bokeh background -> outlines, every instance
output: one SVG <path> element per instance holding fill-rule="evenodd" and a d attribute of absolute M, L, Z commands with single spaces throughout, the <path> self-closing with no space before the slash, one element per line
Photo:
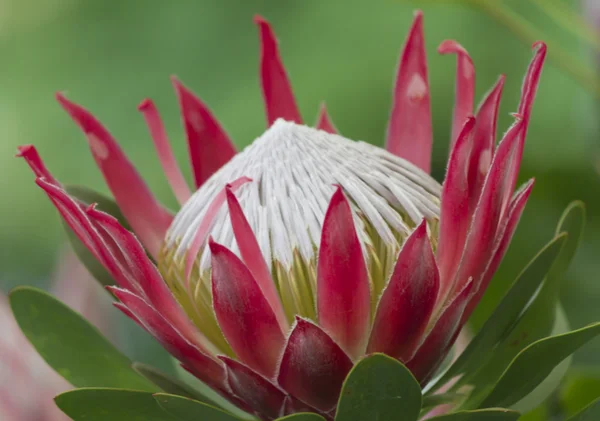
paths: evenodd
<path fill-rule="evenodd" d="M 258 39 L 252 16 L 258 12 L 273 23 L 304 119 L 311 123 L 324 100 L 339 130 L 347 137 L 382 145 L 398 56 L 416 7 L 424 10 L 435 133 L 434 174 L 441 181 L 445 170 L 454 88 L 455 59 L 435 53 L 443 39 L 457 39 L 470 52 L 477 69 L 477 98 L 481 98 L 502 72 L 507 76 L 498 131 L 507 129 L 518 103 L 521 81 L 532 54 L 529 43 L 539 35 L 548 42 L 550 54 L 535 104 L 521 172 L 522 181 L 535 176 L 537 182 L 508 256 L 473 321 L 477 327 L 523 266 L 552 235 L 561 212 L 570 201 L 581 198 L 587 205 L 588 221 L 585 239 L 563 284 L 562 300 L 571 326 L 578 327 L 600 318 L 600 133 L 598 123 L 599 32 L 578 30 L 585 21 L 594 24 L 594 0 L 585 5 L 573 0 L 497 0 L 513 13 L 508 17 L 475 1 L 317 1 L 165 1 L 0 0 L 0 289 L 5 292 L 19 283 L 47 287 L 66 237 L 59 219 L 43 193 L 37 188 L 25 163 L 14 157 L 17 145 L 35 143 L 53 173 L 64 182 L 88 185 L 102 192 L 108 192 L 81 133 L 54 100 L 54 93 L 60 90 L 95 113 L 108 126 L 156 194 L 167 204 L 175 204 L 159 165 L 141 115 L 135 108 L 143 98 L 151 97 L 160 108 L 179 162 L 186 167 L 186 145 L 169 76 L 175 74 L 210 106 L 240 148 L 249 143 L 266 129 L 258 81 Z M 570 411 L 600 394 L 600 340 L 577 352 L 572 369 L 558 395 L 551 397 L 543 412 Z M 133 357 L 171 370 L 169 359 L 140 332 L 131 336 L 131 325 L 116 314 L 112 316 L 120 347 Z"/>

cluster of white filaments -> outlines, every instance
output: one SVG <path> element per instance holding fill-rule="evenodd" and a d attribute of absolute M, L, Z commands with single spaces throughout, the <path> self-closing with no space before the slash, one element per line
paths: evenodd
<path fill-rule="evenodd" d="M 362 244 L 371 282 L 374 306 L 390 274 L 403 241 L 424 217 L 428 220 L 433 247 L 435 243 L 441 187 L 434 179 L 410 163 L 378 147 L 279 119 L 267 131 L 220 169 L 194 194 L 177 215 L 167 235 L 159 265 L 161 272 L 185 309 L 217 347 L 227 352 L 228 347 L 222 339 L 211 308 L 210 249 L 206 246 L 201 247 L 196 256 L 188 256 L 212 203 L 228 183 L 245 176 L 252 179 L 236 189 L 235 194 L 256 237 L 262 253 L 269 266 L 287 316 L 291 321 L 296 314 L 315 319 L 316 265 L 323 221 L 330 199 L 339 184 L 353 207 L 356 228 Z M 203 244 L 209 236 L 239 255 L 226 202 L 211 219 Z M 190 277 L 186 277 L 186 262 L 191 258 L 194 263 Z"/>

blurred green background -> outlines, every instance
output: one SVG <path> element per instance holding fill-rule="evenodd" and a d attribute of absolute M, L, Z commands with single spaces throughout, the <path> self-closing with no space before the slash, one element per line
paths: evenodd
<path fill-rule="evenodd" d="M 35 143 L 50 169 L 61 181 L 87 185 L 104 192 L 108 192 L 80 131 L 54 101 L 54 92 L 65 91 L 69 98 L 86 106 L 110 129 L 157 195 L 167 204 L 175 204 L 157 160 L 144 123 L 135 106 L 145 97 L 151 97 L 160 108 L 179 162 L 187 167 L 186 146 L 169 75 L 174 74 L 206 101 L 240 148 L 261 134 L 266 127 L 258 81 L 258 40 L 252 17 L 258 12 L 273 23 L 303 116 L 308 123 L 315 119 L 319 103 L 324 100 L 337 126 L 346 137 L 382 144 L 398 55 L 416 7 L 424 10 L 435 133 L 434 174 L 441 182 L 445 170 L 454 88 L 455 59 L 438 55 L 435 50 L 443 39 L 454 38 L 469 50 L 477 68 L 477 102 L 502 72 L 507 76 L 498 131 L 503 132 L 511 122 L 510 112 L 516 111 L 522 78 L 533 52 L 515 32 L 471 2 L 449 1 L 258 1 L 163 1 L 1 0 L 0 5 L 0 271 L 0 289 L 6 291 L 18 283 L 46 286 L 58 252 L 65 239 L 60 220 L 43 193 L 37 188 L 25 163 L 13 157 L 18 144 Z M 552 235 L 561 212 L 570 201 L 581 198 L 588 207 L 588 225 L 584 241 L 563 285 L 563 303 L 573 328 L 600 319 L 599 249 L 600 245 L 600 149 L 597 98 L 593 88 L 575 80 L 564 71 L 565 60 L 548 61 L 535 104 L 521 171 L 522 180 L 536 177 L 536 185 L 509 253 L 478 313 L 480 321 L 521 268 Z M 525 21 L 552 35 L 548 41 L 551 53 L 554 46 L 568 52 L 596 73 L 591 47 L 559 25 L 530 0 L 506 1 Z M 561 394 L 581 395 L 577 390 L 600 386 L 600 341 L 595 341 L 577 354 L 572 372 Z M 140 335 L 138 340 L 121 345 L 138 359 L 153 361 L 164 367 L 168 365 L 150 341 Z M 581 4 L 572 0 L 551 0 L 578 12 Z"/>

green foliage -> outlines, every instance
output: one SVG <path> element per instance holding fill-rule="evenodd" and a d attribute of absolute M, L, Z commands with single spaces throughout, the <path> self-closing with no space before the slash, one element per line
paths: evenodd
<path fill-rule="evenodd" d="M 359 361 L 350 372 L 344 383 L 337 409 L 336 421 L 362 421 L 370 419 L 391 421 L 395 420 L 410 421 L 417 420 L 421 407 L 421 390 L 419 384 L 408 369 L 398 361 L 383 354 L 374 354 Z"/>
<path fill-rule="evenodd" d="M 569 418 L 568 421 L 597 421 L 600 416 L 600 397 L 587 406 L 580 412 Z"/>
<path fill-rule="evenodd" d="M 431 418 L 430 421 L 515 421 L 520 417 L 520 413 L 506 409 L 496 408 L 489 409 L 468 411 L 461 411 L 445 415 L 443 415 Z"/>
<path fill-rule="evenodd" d="M 527 304 L 546 276 L 551 267 L 554 263 L 567 237 L 563 234 L 556 237 L 545 246 L 532 260 L 516 279 L 511 288 L 492 314 L 483 327 L 444 375 L 437 383 L 438 387 L 444 384 L 455 376 L 466 373 L 457 383 L 457 387 L 468 382 L 486 360 L 489 360 L 491 351 L 503 338 L 519 317 L 522 310 Z"/>
<path fill-rule="evenodd" d="M 181 420 L 165 412 L 151 393 L 131 390 L 103 388 L 83 388 L 74 390 L 58 395 L 54 400 L 61 410 L 75 421 L 181 421 Z"/>
<path fill-rule="evenodd" d="M 188 398 L 211 405 L 215 405 L 216 404 L 195 389 L 181 381 L 170 376 L 153 367 L 135 361 L 132 366 L 134 370 L 143 376 L 164 391 L 170 394 Z"/>
<path fill-rule="evenodd" d="M 574 415 L 590 404 L 600 396 L 600 372 L 594 367 L 586 367 L 582 369 L 574 370 L 568 374 L 561 389 L 559 396 L 559 403 L 563 413 L 569 416 Z M 598 419 L 600 419 L 600 406 L 597 410 Z"/>
<path fill-rule="evenodd" d="M 121 353 L 101 335 L 97 329 L 71 309 L 44 291 L 29 287 L 18 287 L 11 292 L 9 299 L 13 313 L 22 331 L 46 362 L 71 384 L 77 387 L 106 387 L 127 388 L 151 392 L 158 391 L 158 388 L 134 371 L 131 367 L 131 361 Z"/>
<path fill-rule="evenodd" d="M 531 392 L 559 363 L 585 344 L 600 334 L 600 322 L 574 331 L 540 340 L 530 345 L 518 354 L 490 393 L 480 405 L 484 407 L 495 406 L 511 406 Z"/>
<path fill-rule="evenodd" d="M 229 413 L 198 401 L 184 397 L 160 393 L 154 395 L 154 397 L 162 409 L 167 413 L 173 416 L 180 421 L 196 421 L 200 420 L 221 421 L 240 421 L 240 419 Z"/>
<path fill-rule="evenodd" d="M 291 415 L 285 417 L 279 418 L 275 421 L 325 421 L 325 419 L 321 416 L 317 414 L 311 413 L 299 413 Z"/>

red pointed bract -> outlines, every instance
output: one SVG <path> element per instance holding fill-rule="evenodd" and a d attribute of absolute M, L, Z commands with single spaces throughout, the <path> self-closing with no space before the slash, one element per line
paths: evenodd
<path fill-rule="evenodd" d="M 357 235 L 350 206 L 339 186 L 331 200 L 324 220 L 317 264 L 317 307 L 319 323 L 350 356 L 357 357 L 365 350 L 370 319 L 370 294 L 368 274 L 360 242 Z"/>
<path fill-rule="evenodd" d="M 175 326 L 168 322 L 158 311 L 142 298 L 131 292 L 123 289 L 112 287 L 107 287 L 135 317 L 142 327 L 158 340 L 165 349 L 176 358 L 183 363 L 194 368 L 201 380 L 206 381 L 212 384 L 220 384 L 224 379 L 224 370 L 221 364 L 206 354 L 186 340 L 178 331 Z"/>
<path fill-rule="evenodd" d="M 277 318 L 282 330 L 287 330 L 289 325 L 268 266 L 261 251 L 256 238 L 233 191 L 227 187 L 226 193 L 230 219 L 236 242 L 239 248 L 242 259 L 252 274 Z"/>
<path fill-rule="evenodd" d="M 227 357 L 221 355 L 220 359 L 224 362 L 227 373 L 227 383 L 232 392 L 257 413 L 268 417 L 268 419 L 276 419 L 281 415 L 282 409 L 287 395 L 280 389 L 268 380 L 242 363 Z"/>
<path fill-rule="evenodd" d="M 499 266 L 504 256 L 516 229 L 534 184 L 534 180 L 530 180 L 515 194 L 513 198 L 503 225 L 499 231 L 491 260 L 484 273 L 478 289 L 466 308 L 463 318 L 465 323 L 468 318 L 484 294 L 492 278 Z"/>
<path fill-rule="evenodd" d="M 338 130 L 335 127 L 328 113 L 326 108 L 325 103 L 322 103 L 320 107 L 319 112 L 315 126 L 318 129 L 333 134 L 338 134 Z"/>
<path fill-rule="evenodd" d="M 473 290 L 473 281 L 468 281 L 463 288 L 444 310 L 433 326 L 432 330 L 426 335 L 426 339 L 418 349 L 416 355 L 406 364 L 416 378 L 421 384 L 425 384 L 444 358 L 459 332 L 462 326 L 461 321 L 463 313 Z"/>
<path fill-rule="evenodd" d="M 53 185 L 60 186 L 60 184 L 52 175 L 46 167 L 37 150 L 34 145 L 24 145 L 22 146 L 18 146 L 18 152 L 16 156 L 24 158 L 26 162 L 34 173 L 38 178 L 44 178 L 48 182 Z"/>
<path fill-rule="evenodd" d="M 239 258 L 224 246 L 211 242 L 209 246 L 212 254 L 212 282 L 213 306 L 218 323 L 227 341 L 239 359 L 255 370 L 267 377 L 271 377 L 275 374 L 276 365 L 285 344 L 285 338 L 276 317 L 251 273 Z"/>
<path fill-rule="evenodd" d="M 280 365 L 278 380 L 279 385 L 292 395 L 303 402 L 322 411 L 327 412 L 334 408 L 337 402 L 343 382 L 353 365 L 351 360 L 337 344 L 319 327 L 307 320 L 297 317 L 295 325 L 289 337 Z"/>
<path fill-rule="evenodd" d="M 179 100 L 184 128 L 186 133 L 190 158 L 196 187 L 198 188 L 213 174 L 232 158 L 236 153 L 236 148 L 225 131 L 204 103 L 188 89 L 176 78 L 172 76 L 172 82 Z"/>
<path fill-rule="evenodd" d="M 140 290 L 140 286 L 135 281 L 126 276 L 124 269 L 110 252 L 108 247 L 104 241 L 96 228 L 89 219 L 81 204 L 77 202 L 60 187 L 49 182 L 43 178 L 38 178 L 35 183 L 43 189 L 63 219 L 79 239 L 94 256 L 107 270 L 113 277 L 118 284 L 125 288 L 133 290 Z"/>
<path fill-rule="evenodd" d="M 86 135 L 92 154 L 118 204 L 121 211 L 146 248 L 153 256 L 157 257 L 166 232 L 173 218 L 171 214 L 159 204 L 133 165 L 125 155 L 111 134 L 86 109 L 68 100 L 59 92 L 55 97 Z"/>
<path fill-rule="evenodd" d="M 143 295 L 155 308 L 159 308 L 163 316 L 171 323 L 192 343 L 205 351 L 208 341 L 201 335 L 175 299 L 157 269 L 148 257 L 143 248 L 134 235 L 120 225 L 114 217 L 90 207 L 87 211 L 87 215 L 105 231 L 110 237 L 113 243 L 118 249 L 113 251 L 113 255 L 121 255 L 126 269 L 130 275 L 140 286 Z"/>
<path fill-rule="evenodd" d="M 456 277 L 456 282 L 453 287 L 453 292 L 460 290 L 468 278 L 473 277 L 476 289 L 478 289 L 481 276 L 491 257 L 505 201 L 507 204 L 512 194 L 512 188 L 508 185 L 512 176 L 511 165 L 521 149 L 523 140 L 521 135 L 523 128 L 523 120 L 518 119 L 505 135 L 496 152 L 482 191 L 481 197 L 474 215 Z"/>
<path fill-rule="evenodd" d="M 262 16 L 255 16 L 254 21 L 259 27 L 261 47 L 260 69 L 261 83 L 267 118 L 268 127 L 270 126 L 279 118 L 297 123 L 302 125 L 302 120 L 294 97 L 291 85 L 279 53 L 277 40 L 273 31 L 269 23 Z"/>
<path fill-rule="evenodd" d="M 387 130 L 386 149 L 390 152 L 411 162 L 426 172 L 430 173 L 430 167 L 432 144 L 433 139 L 429 88 L 423 30 L 423 16 L 419 10 L 415 17 L 401 56 L 394 89 L 392 110 Z"/>
<path fill-rule="evenodd" d="M 252 181 L 250 178 L 244 176 L 239 178 L 228 184 L 214 197 L 197 229 L 186 255 L 185 262 L 185 274 L 186 286 L 189 287 L 190 283 L 190 278 L 197 255 L 205 243 L 216 216 L 220 209 L 226 201 L 226 190 L 229 189 L 235 191 L 245 183 Z"/>
<path fill-rule="evenodd" d="M 465 242 L 470 221 L 468 214 L 468 204 L 469 204 L 467 171 L 471 155 L 473 130 L 476 122 L 472 116 L 466 122 L 460 135 L 455 143 L 451 153 L 442 189 L 439 236 L 437 252 L 437 259 L 440 275 L 440 287 L 438 304 L 442 305 L 453 286 L 455 271 L 459 264 Z"/>
<path fill-rule="evenodd" d="M 393 272 L 387 286 L 380 299 L 371 334 L 367 353 L 381 352 L 404 361 L 411 359 L 427 326 L 435 304 L 439 287 L 439 275 L 431 246 L 427 234 L 427 227 L 425 219 L 405 242 L 401 250 Z"/>
<path fill-rule="evenodd" d="M 453 118 L 451 140 L 451 148 L 456 140 L 467 118 L 473 114 L 473 108 L 475 88 L 475 69 L 472 61 L 468 53 L 460 44 L 453 40 L 445 40 L 438 48 L 439 54 L 457 54 L 456 84 L 455 91 L 455 101 L 453 113 Z"/>
<path fill-rule="evenodd" d="M 502 91 L 504 85 L 505 77 L 501 76 L 492 90 L 488 93 L 478 109 L 476 119 L 477 120 L 473 136 L 473 141 L 472 160 L 468 170 L 469 202 L 469 208 L 468 212 L 469 218 L 473 215 L 488 171 L 491 164 L 495 146 L 497 119 Z"/>
<path fill-rule="evenodd" d="M 180 204 L 184 204 L 191 196 L 191 192 L 175 158 L 165 129 L 157 109 L 152 100 L 146 99 L 138 107 L 139 111 L 142 112 L 147 125 L 161 164 L 164 172 L 176 198 Z"/>

